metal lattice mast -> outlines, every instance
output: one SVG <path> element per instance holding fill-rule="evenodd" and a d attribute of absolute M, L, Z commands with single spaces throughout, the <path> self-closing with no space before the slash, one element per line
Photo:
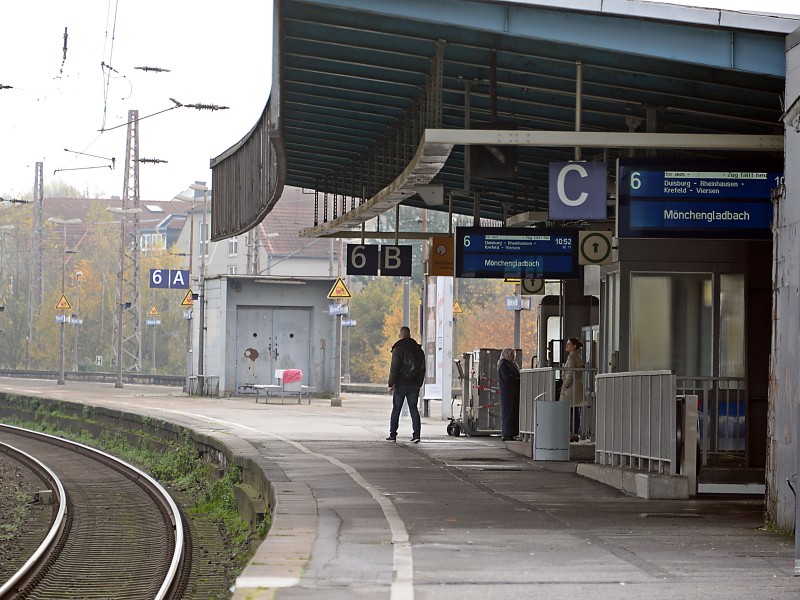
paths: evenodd
<path fill-rule="evenodd" d="M 43 169 L 43 162 L 37 162 L 36 167 L 34 217 L 35 249 L 35 263 L 36 311 L 42 307 L 44 300 L 44 278 L 43 274 L 44 252 L 44 215 L 43 202 L 44 192 Z"/>
<path fill-rule="evenodd" d="M 28 334 L 26 340 L 26 369 L 30 369 L 30 346 L 33 340 L 34 321 L 42 305 L 44 292 L 43 261 L 43 231 L 44 227 L 43 194 L 43 163 L 38 161 L 35 165 L 35 173 L 30 261 L 29 268 Z"/>
<path fill-rule="evenodd" d="M 125 238 L 122 243 L 120 255 L 121 267 L 119 276 L 123 278 L 122 285 L 117 286 L 117 304 L 124 303 L 130 307 L 123 311 L 122 332 L 119 331 L 119 324 L 115 324 L 114 339 L 115 357 L 117 361 L 118 336 L 122 334 L 122 369 L 129 371 L 141 372 L 142 343 L 140 326 L 141 322 L 141 306 L 138 285 L 140 270 L 139 264 L 140 252 L 140 223 L 139 214 L 132 209 L 140 209 L 139 186 L 139 151 L 138 110 L 129 110 L 128 115 L 128 123 L 125 168 L 125 177 L 122 200 L 123 213 L 119 216 L 124 222 L 122 234 Z"/>

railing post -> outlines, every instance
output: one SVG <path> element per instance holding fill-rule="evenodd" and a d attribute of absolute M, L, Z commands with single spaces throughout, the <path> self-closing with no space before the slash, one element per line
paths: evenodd
<path fill-rule="evenodd" d="M 685 395 L 681 413 L 683 437 L 682 468 L 682 474 L 688 477 L 689 483 L 689 495 L 694 497 L 697 493 L 697 444 L 698 440 L 697 413 L 698 395 Z"/>

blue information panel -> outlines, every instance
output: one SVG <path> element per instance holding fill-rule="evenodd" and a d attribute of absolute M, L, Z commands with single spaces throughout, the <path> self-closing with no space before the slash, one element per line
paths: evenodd
<path fill-rule="evenodd" d="M 783 182 L 783 172 L 779 165 L 763 163 L 719 162 L 702 162 L 620 159 L 618 166 L 618 237 L 744 239 L 771 239 L 772 212 L 771 191 Z"/>
<path fill-rule="evenodd" d="M 174 269 L 150 269 L 150 288 L 156 288 L 189 289 L 190 278 L 188 269 L 172 270 Z"/>
<path fill-rule="evenodd" d="M 578 278 L 578 231 L 574 229 L 504 228 L 460 228 L 456 229 L 456 276 L 467 278 L 530 278 L 571 279 Z"/>

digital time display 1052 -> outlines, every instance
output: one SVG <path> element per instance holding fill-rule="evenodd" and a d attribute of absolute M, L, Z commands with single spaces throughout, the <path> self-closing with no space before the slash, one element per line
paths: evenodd
<path fill-rule="evenodd" d="M 491 228 L 469 227 L 456 229 L 456 277 L 492 278 L 536 278 L 569 279 L 578 277 L 578 231 L 569 229 Z"/>

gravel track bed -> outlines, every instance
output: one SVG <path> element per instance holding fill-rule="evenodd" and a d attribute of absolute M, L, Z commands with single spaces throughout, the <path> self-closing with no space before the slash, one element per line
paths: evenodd
<path fill-rule="evenodd" d="M 52 506 L 32 504 L 33 495 L 43 487 L 41 480 L 32 471 L 3 455 L 0 455 L 0 583 L 5 581 L 24 564 L 27 559 L 36 549 L 45 537 L 49 529 L 52 517 Z"/>
<path fill-rule="evenodd" d="M 33 494 L 43 488 L 41 481 L 33 472 L 0 454 L 0 583 L 5 582 L 27 559 L 35 550 L 47 534 L 51 522 L 52 506 L 32 504 Z M 169 490 L 176 502 L 183 507 L 193 539 L 192 558 L 192 571 L 184 599 L 221 600 L 230 598 L 230 588 L 239 570 L 235 556 L 235 551 L 226 532 L 206 514 L 192 512 L 184 508 L 192 501 L 187 495 L 175 490 Z"/>

